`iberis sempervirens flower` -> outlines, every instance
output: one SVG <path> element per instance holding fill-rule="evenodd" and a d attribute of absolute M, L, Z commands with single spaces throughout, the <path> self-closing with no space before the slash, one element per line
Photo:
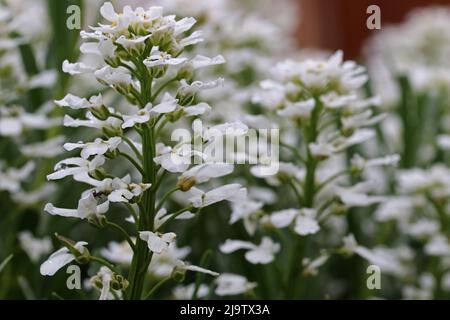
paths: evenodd
<path fill-rule="evenodd" d="M 200 31 L 190 31 L 196 22 L 194 18 L 177 19 L 174 15 L 164 15 L 162 7 L 151 7 L 147 10 L 125 6 L 122 13 L 116 13 L 111 3 L 107 2 L 100 9 L 101 15 L 107 22 L 80 33 L 84 41 L 80 48 L 84 55 L 80 62 L 64 62 L 63 70 L 72 75 L 89 74 L 95 77 L 100 84 L 112 89 L 121 97 L 120 106 L 108 100 L 106 94 L 97 94 L 87 98 L 69 94 L 55 102 L 59 106 L 74 110 L 74 114 L 85 114 L 80 119 L 68 114 L 64 117 L 64 125 L 68 127 L 85 127 L 96 131 L 98 136 L 93 141 L 68 143 L 63 146 L 67 151 L 80 153 L 59 162 L 47 179 L 57 180 L 69 177 L 88 186 L 74 209 L 59 208 L 49 203 L 44 208 L 49 214 L 86 220 L 98 228 L 112 228 L 121 234 L 126 242 L 121 252 L 129 252 L 121 262 L 128 264 L 129 274 L 122 274 L 123 270 L 114 266 L 107 260 L 95 256 L 68 240 L 60 240 L 67 249 L 64 254 L 80 264 L 94 261 L 105 265 L 91 282 L 101 291 L 101 298 L 122 297 L 129 299 L 143 299 L 143 288 L 147 273 L 158 269 L 168 255 L 173 263 L 165 264 L 165 274 L 181 281 L 187 271 L 203 272 L 215 277 L 217 273 L 189 264 L 182 260 L 187 254 L 171 256 L 176 247 L 176 234 L 167 230 L 171 223 L 195 217 L 202 208 L 221 201 L 243 201 L 247 190 L 238 184 L 225 185 L 209 190 L 200 189 L 198 186 L 216 178 L 232 173 L 233 165 L 223 163 L 202 163 L 191 165 L 191 157 L 204 158 L 202 152 L 192 148 L 192 140 L 173 145 L 165 144 L 163 130 L 164 126 L 186 119 L 193 119 L 212 110 L 209 104 L 198 101 L 197 93 L 223 84 L 223 78 L 204 81 L 196 79 L 198 69 L 225 63 L 223 56 L 208 57 L 200 55 L 189 57 L 187 48 L 204 40 Z M 165 207 L 166 202 L 174 192 L 183 193 L 187 201 L 186 207 L 174 212 L 168 212 Z M 129 209 L 130 215 L 117 222 L 112 222 L 108 214 L 113 205 Z M 50 262 L 57 257 L 53 254 L 41 269 L 43 274 L 53 274 L 62 264 Z M 108 164 L 125 160 L 128 166 L 120 166 L 123 175 L 117 176 Z M 135 232 L 128 234 L 125 226 L 132 222 L 135 226 Z M 174 183 L 169 178 L 172 173 L 180 175 Z M 114 253 L 103 255 L 115 263 Z M 206 137 L 201 137 L 204 143 L 208 142 Z M 120 246 L 111 244 L 115 249 Z"/>

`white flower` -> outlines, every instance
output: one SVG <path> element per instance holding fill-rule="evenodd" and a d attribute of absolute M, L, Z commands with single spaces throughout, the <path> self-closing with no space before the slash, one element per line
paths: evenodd
<path fill-rule="evenodd" d="M 94 171 L 99 168 L 105 163 L 105 159 L 103 156 L 99 155 L 90 160 L 85 159 L 77 157 L 65 159 L 57 163 L 54 168 L 55 172 L 47 176 L 47 180 L 58 180 L 64 178 L 68 176 L 73 176 L 76 181 L 84 181 L 89 180 L 88 174 Z"/>
<path fill-rule="evenodd" d="M 53 253 L 40 267 L 40 271 L 41 275 L 48 276 L 52 276 L 61 268 L 75 260 L 76 258 L 69 250 L 68 248 L 64 247 Z M 77 242 L 73 247 L 81 253 L 83 253 L 88 242 Z"/>
<path fill-rule="evenodd" d="M 282 109 L 277 111 L 278 115 L 285 117 L 293 118 L 296 119 L 296 118 L 303 119 L 309 119 L 312 111 L 314 109 L 315 105 L 315 100 L 313 99 L 307 99 L 309 100 L 298 102 L 288 104 L 285 108 Z"/>
<path fill-rule="evenodd" d="M 114 296 L 110 293 L 111 287 L 111 282 L 113 279 L 113 272 L 108 268 L 104 266 L 103 265 L 95 276 L 91 278 L 91 283 L 96 287 L 97 282 L 101 281 L 101 293 L 99 299 L 100 300 L 112 300 Z"/>
<path fill-rule="evenodd" d="M 193 69 L 197 69 L 211 66 L 216 65 L 223 64 L 226 62 L 224 57 L 221 55 L 211 58 L 205 56 L 199 55 L 198 55 L 192 59 L 188 62 L 192 64 Z"/>
<path fill-rule="evenodd" d="M 103 155 L 109 151 L 110 152 L 116 150 L 123 140 L 119 137 L 113 137 L 107 140 L 103 140 L 97 137 L 94 142 L 82 143 L 84 142 L 73 143 L 68 143 L 64 144 L 64 148 L 68 151 L 71 151 L 77 149 L 81 149 L 81 156 L 83 159 L 87 159 L 91 156 Z"/>
<path fill-rule="evenodd" d="M 381 196 L 370 196 L 365 194 L 373 188 L 372 182 L 364 182 L 353 186 L 349 188 L 336 187 L 336 193 L 344 204 L 350 207 L 361 207 L 368 206 L 385 201 L 387 197 Z"/>
<path fill-rule="evenodd" d="M 193 283 L 186 286 L 177 286 L 173 289 L 172 294 L 175 299 L 180 300 L 188 300 L 192 298 L 194 291 L 196 287 L 195 283 Z M 198 289 L 197 296 L 200 299 L 206 297 L 209 292 L 209 288 L 206 284 L 201 284 Z"/>
<path fill-rule="evenodd" d="M 51 183 L 44 183 L 42 186 L 29 192 L 22 190 L 16 192 L 11 195 L 14 200 L 15 201 L 25 206 L 30 206 L 38 203 L 51 197 L 56 192 L 57 188 L 55 184 Z"/>
<path fill-rule="evenodd" d="M 186 61 L 188 59 L 186 58 L 172 58 L 172 56 L 171 55 L 166 53 L 159 50 L 159 47 L 156 46 L 151 49 L 151 52 L 149 57 L 145 60 L 144 59 L 144 63 L 148 68 L 163 65 L 178 65 Z"/>
<path fill-rule="evenodd" d="M 254 289 L 258 285 L 253 282 L 249 282 L 245 277 L 238 275 L 234 274 L 224 273 L 219 276 L 215 281 L 217 285 L 215 292 L 218 296 L 238 295 L 241 294 L 246 293 Z"/>
<path fill-rule="evenodd" d="M 274 259 L 274 255 L 280 250 L 280 246 L 278 243 L 274 243 L 269 237 L 263 237 L 260 245 L 258 246 L 250 242 L 243 241 L 239 240 L 231 240 L 229 239 L 223 244 L 220 247 L 221 252 L 226 253 L 231 253 L 238 250 L 242 249 L 246 249 L 248 250 L 245 255 L 245 258 L 250 262 L 254 264 L 266 264 L 271 263 Z"/>
<path fill-rule="evenodd" d="M 203 157 L 203 154 L 195 150 L 191 144 L 180 144 L 174 147 L 166 146 L 160 143 L 158 143 L 156 147 L 156 151 L 157 155 L 154 159 L 155 163 L 160 165 L 166 170 L 173 173 L 178 173 L 186 171 L 190 165 L 192 156 L 198 156 Z"/>
<path fill-rule="evenodd" d="M 189 200 L 193 207 L 198 208 L 202 208 L 225 200 L 233 202 L 236 201 L 242 201 L 247 195 L 247 190 L 239 184 L 228 184 L 209 191 L 205 192 L 196 188 L 192 188 L 189 192 L 191 196 Z"/>
<path fill-rule="evenodd" d="M 150 119 L 152 114 L 160 114 L 169 113 L 175 110 L 177 106 L 177 100 L 170 96 L 167 92 L 161 103 L 157 105 L 153 106 L 151 103 L 147 104 L 144 108 L 139 110 L 136 114 L 132 115 L 123 115 L 124 123 L 122 124 L 122 128 L 129 128 L 134 126 L 137 124 L 142 124 L 147 123 Z"/>
<path fill-rule="evenodd" d="M 179 260 L 178 260 L 176 265 L 175 268 L 178 271 L 184 272 L 189 271 L 202 273 L 210 275 L 215 277 L 219 276 L 219 273 L 200 267 L 199 266 L 191 265 L 183 261 Z"/>
<path fill-rule="evenodd" d="M 113 68 L 109 66 L 106 66 L 101 69 L 97 70 L 94 74 L 98 81 L 103 84 L 108 86 L 117 87 L 123 87 L 134 86 L 134 82 L 131 75 L 129 74 L 128 70 L 123 67 Z"/>
<path fill-rule="evenodd" d="M 120 36 L 115 42 L 115 43 L 119 44 L 125 48 L 128 49 L 136 49 L 141 48 L 145 45 L 145 41 L 151 37 L 153 35 L 149 34 L 144 36 L 139 36 L 135 38 L 131 39 L 128 38 L 123 35 Z"/>
<path fill-rule="evenodd" d="M 232 211 L 229 223 L 233 224 L 240 220 L 243 220 L 244 226 L 246 230 L 250 235 L 254 235 L 256 231 L 259 222 L 258 215 L 264 204 L 263 202 L 246 199 L 247 200 L 232 203 Z"/>
<path fill-rule="evenodd" d="M 160 254 L 168 250 L 170 244 L 175 242 L 176 238 L 176 234 L 174 233 L 157 234 L 150 231 L 140 231 L 139 234 L 140 238 L 147 243 L 149 250 L 155 253 Z"/>
<path fill-rule="evenodd" d="M 3 166 L 0 162 L 0 190 L 4 190 L 8 191 L 12 193 L 18 192 L 21 188 L 21 182 L 26 181 L 29 177 L 31 173 L 35 168 L 35 163 L 32 161 L 28 161 L 23 167 L 19 168 L 10 168 L 2 172 Z"/>
<path fill-rule="evenodd" d="M 73 209 L 57 208 L 53 204 L 49 203 L 44 207 L 44 211 L 52 215 L 56 215 L 66 217 L 75 217 L 81 219 L 86 219 L 93 216 L 98 216 L 102 215 L 108 211 L 109 207 L 109 200 L 99 204 L 98 202 L 92 193 L 83 196 L 79 201 L 77 209 Z"/>
<path fill-rule="evenodd" d="M 303 275 L 307 275 L 316 276 L 318 272 L 318 269 L 322 266 L 327 262 L 329 258 L 329 254 L 321 254 L 320 256 L 313 260 L 312 261 L 306 258 L 301 262 L 304 266 Z"/>
<path fill-rule="evenodd" d="M 111 39 L 99 39 L 99 43 L 93 42 L 83 43 L 80 47 L 80 51 L 85 54 L 93 54 L 101 57 L 105 60 L 114 56 L 117 47 L 114 45 Z M 120 43 L 117 40 L 116 43 Z"/>
<path fill-rule="evenodd" d="M 393 166 L 397 165 L 400 159 L 400 156 L 396 154 L 392 155 L 388 155 L 380 158 L 376 158 L 367 160 L 363 158 L 360 155 L 356 154 L 352 157 L 351 161 L 351 165 L 356 168 L 360 170 L 367 168 L 381 166 L 388 166 L 393 165 Z"/>
<path fill-rule="evenodd" d="M 425 247 L 425 251 L 428 255 L 435 256 L 440 256 L 444 257 L 446 256 L 450 256 L 450 245 L 448 240 L 445 236 L 437 234 L 432 237 Z"/>
<path fill-rule="evenodd" d="M 72 109 L 78 110 L 79 109 L 98 109 L 102 107 L 104 105 L 102 96 L 100 93 L 99 95 L 90 97 L 88 101 L 86 98 L 81 98 L 77 96 L 71 94 L 67 94 L 63 99 L 54 101 L 56 104 L 61 107 L 68 107 Z"/>
<path fill-rule="evenodd" d="M 100 120 L 94 116 L 91 112 L 86 112 L 86 120 L 82 119 L 74 119 L 68 115 L 64 115 L 63 123 L 65 127 L 84 127 L 100 129 L 108 128 L 115 129 L 119 128 L 123 121 L 114 117 L 109 117 L 105 120 Z"/>
<path fill-rule="evenodd" d="M 185 184 L 189 184 L 189 188 L 194 185 L 204 183 L 208 181 L 213 178 L 221 177 L 233 173 L 234 166 L 230 164 L 219 163 L 217 164 L 203 164 L 197 165 L 186 171 L 178 178 L 178 184 L 181 188 Z"/>
<path fill-rule="evenodd" d="M 317 214 L 316 210 L 307 208 L 303 209 L 287 209 L 275 212 L 270 216 L 270 220 L 273 225 L 278 228 L 283 228 L 288 226 L 295 221 L 294 230 L 298 235 L 304 236 L 317 233 L 321 229 L 316 218 Z"/>
<path fill-rule="evenodd" d="M 450 150 L 450 135 L 439 135 L 437 138 L 437 144 L 439 147 L 441 149 L 446 151 Z"/>
<path fill-rule="evenodd" d="M 191 251 L 189 247 L 178 248 L 175 242 L 173 242 L 169 245 L 168 250 L 163 251 L 161 254 L 154 254 L 151 262 L 149 268 L 149 272 L 153 275 L 159 278 L 167 277 L 172 273 L 174 268 L 177 266 L 179 261 L 185 258 Z"/>
<path fill-rule="evenodd" d="M 53 138 L 46 140 L 42 142 L 38 142 L 21 146 L 21 152 L 25 155 L 30 157 L 41 158 L 51 158 L 55 157 L 63 152 L 63 144 L 66 139 L 64 136 L 58 136 Z"/>
<path fill-rule="evenodd" d="M 114 242 L 110 242 L 107 247 L 101 250 L 101 255 L 111 262 L 126 265 L 130 265 L 132 260 L 133 255 L 133 251 L 127 241 L 120 243 Z"/>
<path fill-rule="evenodd" d="M 47 237 L 40 239 L 33 236 L 31 232 L 27 231 L 23 231 L 18 234 L 19 241 L 22 248 L 27 254 L 32 262 L 36 263 L 43 255 L 47 254 L 51 251 L 52 247 L 51 240 Z"/>
<path fill-rule="evenodd" d="M 131 183 L 131 177 L 127 175 L 122 178 L 107 178 L 101 181 L 99 181 L 92 179 L 86 182 L 96 187 L 88 190 L 83 194 L 92 193 L 102 195 L 106 195 L 110 202 L 128 202 L 134 198 L 141 195 L 152 186 L 148 183 Z"/>
<path fill-rule="evenodd" d="M 71 75 L 74 75 L 93 72 L 95 70 L 95 66 L 89 65 L 85 63 L 80 62 L 76 63 L 70 63 L 68 60 L 64 60 L 62 68 L 63 72 L 67 73 Z"/>
<path fill-rule="evenodd" d="M 331 109 L 338 109 L 348 105 L 353 102 L 358 98 L 354 95 L 339 95 L 335 92 L 331 92 L 330 94 L 324 95 L 321 96 L 320 99 L 324 106 Z"/>
<path fill-rule="evenodd" d="M 344 238 L 344 245 L 343 249 L 348 253 L 351 254 L 355 253 L 365 259 L 370 263 L 378 266 L 387 273 L 397 275 L 405 275 L 407 271 L 403 265 L 401 259 L 400 255 L 396 251 L 392 249 L 382 248 L 376 248 L 371 250 L 365 247 L 358 244 L 352 234 L 350 234 Z"/>
<path fill-rule="evenodd" d="M 341 120 L 342 126 L 341 130 L 344 132 L 350 132 L 357 129 L 364 127 L 372 126 L 382 121 L 387 116 L 384 114 L 382 114 L 372 117 L 374 111 L 370 110 L 366 110 L 365 112 L 358 113 L 350 116 L 344 117 Z"/>
<path fill-rule="evenodd" d="M 12 137 L 16 137 L 22 134 L 23 130 L 28 129 L 36 129 L 40 130 L 44 129 L 48 129 L 61 124 L 61 119 L 57 117 L 48 117 L 41 109 L 34 113 L 27 113 L 23 108 L 19 107 L 2 107 L 0 110 L 0 136 Z"/>

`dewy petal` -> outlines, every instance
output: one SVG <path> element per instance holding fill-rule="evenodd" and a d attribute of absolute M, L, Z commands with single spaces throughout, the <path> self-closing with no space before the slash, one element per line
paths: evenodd
<path fill-rule="evenodd" d="M 71 254 L 67 248 L 61 248 L 52 254 L 40 267 L 40 274 L 45 275 L 52 276 L 60 269 L 74 260 L 76 258 Z M 84 246 L 86 246 L 87 242 L 80 241 L 75 244 L 74 247 L 76 249 L 80 252 L 84 252 Z"/>
<path fill-rule="evenodd" d="M 52 254 L 40 267 L 40 271 L 41 275 L 48 276 L 52 276 L 60 269 L 74 260 L 75 260 L 75 257 L 71 254 L 67 248 L 62 248 Z"/>

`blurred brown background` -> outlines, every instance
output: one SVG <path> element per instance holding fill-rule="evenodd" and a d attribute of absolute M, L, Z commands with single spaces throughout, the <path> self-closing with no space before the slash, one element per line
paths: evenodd
<path fill-rule="evenodd" d="M 302 19 L 299 25 L 299 43 L 301 47 L 317 47 L 332 50 L 343 49 L 347 58 L 356 58 L 360 55 L 363 42 L 368 37 L 369 37 L 380 30 L 369 30 L 366 26 L 366 21 L 369 16 L 366 12 L 368 6 L 373 5 L 378 5 L 381 10 L 381 27 L 385 26 L 389 24 L 401 22 L 407 13 L 415 8 L 436 5 L 450 5 L 450 0 L 296 0 L 300 2 L 300 7 Z"/>

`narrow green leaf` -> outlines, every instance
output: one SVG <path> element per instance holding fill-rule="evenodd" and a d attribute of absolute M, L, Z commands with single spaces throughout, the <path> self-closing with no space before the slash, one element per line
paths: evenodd
<path fill-rule="evenodd" d="M 3 270 L 4 269 L 5 269 L 8 263 L 12 260 L 13 256 L 13 254 L 9 255 L 0 265 L 0 274 Z"/>

